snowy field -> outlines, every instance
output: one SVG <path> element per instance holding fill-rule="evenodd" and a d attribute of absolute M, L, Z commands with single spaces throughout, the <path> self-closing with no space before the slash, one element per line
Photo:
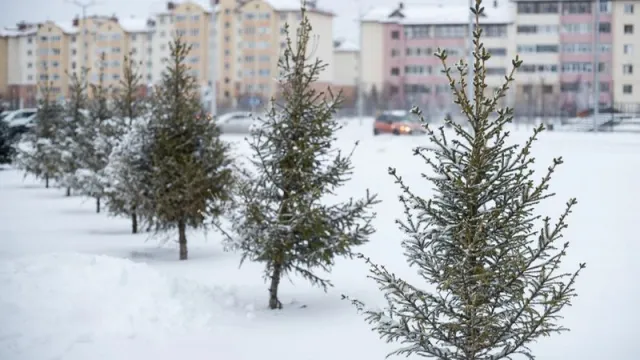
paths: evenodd
<path fill-rule="evenodd" d="M 280 295 L 286 308 L 282 311 L 266 311 L 267 293 L 260 265 L 246 264 L 239 269 L 239 255 L 223 252 L 218 234 L 189 233 L 189 261 L 179 263 L 177 249 L 172 245 L 161 246 L 146 234 L 130 235 L 129 221 L 94 213 L 94 202 L 78 197 L 67 198 L 60 189 L 47 189 L 14 170 L 0 171 L 0 360 L 142 360 L 210 359 L 231 360 L 382 360 L 395 345 L 382 343 L 351 305 L 339 298 L 346 293 L 372 306 L 383 304 L 374 283 L 366 279 L 367 268 L 357 260 L 340 260 L 330 277 L 336 286 L 327 293 L 295 278 L 282 284 Z M 579 296 L 565 312 L 564 324 L 573 331 L 542 340 L 533 346 L 539 360 L 638 360 L 637 346 L 640 296 L 640 271 L 637 265 L 640 247 L 637 231 L 640 218 L 640 134 L 548 132 L 543 134 L 534 151 L 539 169 L 545 169 L 554 156 L 562 155 L 566 162 L 557 173 L 551 187 L 559 196 L 541 205 L 541 212 L 557 217 L 569 197 L 576 196 L 579 202 L 565 234 L 572 244 L 566 265 L 572 271 L 581 260 L 588 264 L 577 284 Z M 340 134 L 339 146 L 349 149 L 355 140 L 361 140 L 354 158 L 356 173 L 352 182 L 343 189 L 342 195 L 362 196 L 367 187 L 378 193 L 383 202 L 377 206 L 377 233 L 361 251 L 409 280 L 418 281 L 413 271 L 407 267 L 399 245 L 402 238 L 393 221 L 403 214 L 397 199 L 398 191 L 386 169 L 392 165 L 420 192 L 428 196 L 431 186 L 419 179 L 425 164 L 411 156 L 411 147 L 426 142 L 424 137 L 373 136 L 370 123 L 360 127 L 357 120 Z M 522 126 L 512 136 L 521 143 L 530 133 Z M 227 138 L 237 144 L 237 152 L 247 152 L 240 137 Z"/>

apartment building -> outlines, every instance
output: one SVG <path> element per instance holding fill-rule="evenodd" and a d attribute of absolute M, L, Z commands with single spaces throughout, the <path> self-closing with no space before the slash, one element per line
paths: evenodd
<path fill-rule="evenodd" d="M 334 41 L 334 55 L 332 63 L 334 71 L 333 76 L 334 76 L 333 87 L 336 91 L 341 90 L 344 97 L 344 106 L 349 107 L 356 104 L 357 96 L 357 91 L 359 72 L 359 57 L 360 53 L 358 45 L 348 40 L 341 39 Z"/>
<path fill-rule="evenodd" d="M 37 25 L 21 22 L 13 29 L 5 29 L 0 32 L 1 37 L 6 40 L 7 52 L 7 81 L 7 92 L 4 98 L 11 107 L 32 107 L 36 105 L 36 67 L 34 63 L 36 57 L 37 45 Z"/>
<path fill-rule="evenodd" d="M 170 56 L 170 42 L 178 35 L 192 47 L 187 60 L 191 73 L 202 87 L 208 86 L 210 77 L 209 27 L 212 13 L 212 7 L 204 3 L 198 3 L 190 1 L 180 3 L 174 2 L 167 2 L 165 11 L 154 14 L 155 28 L 152 36 L 151 49 L 151 62 L 152 72 L 149 78 L 150 83 L 157 83 L 166 67 L 166 61 Z"/>
<path fill-rule="evenodd" d="M 0 31 L 0 101 L 6 101 L 8 94 L 8 37 L 2 35 Z"/>
<path fill-rule="evenodd" d="M 441 73 L 442 67 L 440 60 L 433 55 L 439 48 L 447 51 L 448 56 L 447 63 L 451 65 L 469 55 L 469 37 L 468 32 L 469 12 L 467 2 L 454 1 L 446 4 L 436 2 L 425 5 L 406 5 L 400 2 L 396 7 L 374 8 L 361 19 L 362 48 L 363 64 L 363 73 L 364 91 L 370 93 L 375 92 L 388 101 L 388 106 L 405 108 L 413 104 L 419 104 L 428 108 L 445 110 L 451 105 L 451 95 L 447 78 Z M 487 65 L 487 82 L 491 91 L 501 85 L 510 67 L 512 55 L 508 47 L 512 16 L 509 3 L 494 1 L 485 5 L 485 15 L 479 20 L 484 31 L 484 45 L 493 55 Z"/>
<path fill-rule="evenodd" d="M 69 74 L 77 73 L 84 68 L 88 69 L 88 81 L 98 83 L 100 68 L 104 69 L 104 81 L 107 86 L 117 86 L 121 79 L 125 55 L 130 54 L 135 59 L 148 88 L 160 80 L 170 53 L 169 45 L 175 36 L 180 36 L 192 46 L 188 61 L 192 75 L 196 77 L 203 90 L 210 86 L 211 64 L 216 63 L 218 101 L 236 105 L 236 99 L 257 105 L 264 104 L 277 93 L 278 61 L 286 45 L 284 28 L 286 23 L 291 25 L 290 34 L 295 37 L 296 27 L 300 19 L 300 3 L 296 0 L 196 0 L 179 2 L 167 2 L 162 11 L 154 13 L 149 17 L 125 18 L 120 19 L 114 16 L 90 16 L 84 19 L 76 18 L 66 22 L 47 21 L 34 25 L 22 24 L 20 29 L 3 31 L 1 39 L 6 39 L 8 76 L 7 83 L 8 95 L 34 105 L 37 98 L 36 86 L 43 81 L 51 82 L 57 99 L 68 97 Z M 313 27 L 312 57 L 322 59 L 328 66 L 320 76 L 318 86 L 325 87 L 333 83 L 333 14 L 316 6 L 311 0 L 308 4 L 308 16 Z M 211 29 L 211 18 L 215 13 L 217 29 Z M 211 52 L 212 34 L 216 35 L 216 48 Z"/>
<path fill-rule="evenodd" d="M 613 73 L 615 69 L 613 51 L 614 36 L 612 31 L 616 26 L 612 10 L 617 4 L 604 0 L 599 4 L 594 0 L 584 1 L 524 1 L 516 0 L 516 32 L 512 43 L 516 53 L 525 61 L 518 75 L 518 98 L 530 103 L 541 109 L 562 109 L 569 112 L 594 107 L 594 85 L 595 66 L 598 72 L 601 92 L 598 102 L 603 105 L 613 103 Z M 598 13 L 600 24 L 595 32 L 595 14 Z M 599 46 L 595 49 L 595 36 L 598 36 Z"/>
<path fill-rule="evenodd" d="M 612 24 L 613 40 L 612 53 L 613 51 L 613 81 L 612 88 L 613 101 L 623 110 L 631 112 L 640 112 L 640 35 L 640 1 L 628 1 L 613 1 L 612 15 L 615 22 Z"/>

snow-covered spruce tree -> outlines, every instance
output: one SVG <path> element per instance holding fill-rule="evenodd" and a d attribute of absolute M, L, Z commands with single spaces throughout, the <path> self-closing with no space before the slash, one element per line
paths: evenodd
<path fill-rule="evenodd" d="M 45 187 L 48 188 L 51 180 L 57 178 L 59 171 L 60 163 L 59 154 L 56 150 L 56 133 L 63 123 L 64 109 L 55 99 L 52 90 L 52 83 L 46 82 L 39 85 L 40 97 L 39 105 L 34 125 L 21 139 L 17 148 L 16 161 L 16 165 L 25 172 L 45 181 Z"/>
<path fill-rule="evenodd" d="M 353 169 L 350 159 L 333 146 L 336 135 L 341 126 L 334 116 L 342 97 L 315 90 L 313 86 L 319 74 L 326 66 L 319 60 L 309 61 L 311 27 L 303 5 L 302 17 L 294 45 L 289 34 L 289 27 L 285 26 L 288 42 L 278 68 L 282 75 L 280 82 L 283 102 L 280 106 L 274 99 L 270 111 L 260 123 L 249 142 L 253 152 L 252 166 L 256 169 L 240 184 L 239 210 L 232 220 L 234 231 L 237 236 L 232 245 L 242 252 L 242 261 L 248 260 L 265 263 L 265 277 L 269 282 L 269 308 L 274 309 L 283 308 L 277 292 L 281 278 L 291 273 L 296 273 L 312 283 L 326 289 L 332 283 L 313 272 L 318 269 L 329 271 L 338 256 L 352 256 L 351 248 L 366 243 L 374 230 L 371 224 L 374 215 L 369 211 L 377 201 L 367 190 L 363 199 L 334 204 L 325 204 L 326 196 L 348 181 Z"/>
<path fill-rule="evenodd" d="M 142 83 L 142 77 L 135 62 L 130 54 L 125 59 L 123 67 L 123 76 L 114 94 L 114 118 L 118 130 L 114 135 L 117 140 L 117 144 L 112 151 L 106 171 L 109 180 L 109 187 L 107 191 L 107 203 L 109 211 L 113 214 L 131 217 L 132 233 L 138 233 L 139 219 L 137 208 L 144 200 L 145 190 L 149 182 L 145 175 L 151 174 L 150 160 L 144 146 L 148 142 L 149 136 L 144 130 L 147 124 L 145 120 L 141 119 L 143 115 L 143 100 L 140 94 L 140 87 Z"/>
<path fill-rule="evenodd" d="M 532 212 L 535 205 L 554 194 L 548 192 L 551 175 L 563 159 L 555 159 L 540 182 L 533 181 L 531 146 L 543 128 L 539 127 L 523 146 L 508 145 L 505 141 L 509 134 L 502 127 L 512 120 L 513 110 L 497 108 L 497 103 L 514 81 L 513 75 L 522 62 L 517 57 L 513 62 L 514 67 L 503 85 L 490 97 L 485 96 L 486 65 L 490 57 L 481 41 L 482 30 L 479 21 L 483 11 L 481 0 L 476 0 L 473 10 L 478 30 L 474 32 L 474 84 L 473 101 L 464 94 L 467 65 L 459 63 L 460 80 L 456 81 L 451 69 L 446 64 L 447 55 L 443 50 L 438 52 L 456 102 L 469 122 L 469 131 L 456 123 L 450 123 L 456 135 L 447 137 L 444 130 L 428 131 L 432 148 L 417 148 L 413 153 L 425 161 L 434 174 L 423 175 L 436 187 L 432 199 L 424 199 L 414 194 L 392 167 L 388 170 L 402 189 L 401 201 L 405 209 L 405 219 L 397 222 L 407 238 L 402 242 L 410 265 L 417 268 L 424 284 L 410 284 L 396 276 L 383 266 L 377 265 L 365 258 L 371 269 L 371 278 L 375 280 L 388 301 L 388 308 L 381 310 L 368 310 L 357 299 L 352 301 L 385 340 L 403 344 L 394 354 L 413 355 L 444 360 L 488 360 L 524 358 L 534 359 L 528 345 L 541 337 L 568 330 L 559 324 L 560 312 L 576 295 L 574 289 L 575 280 L 584 264 L 574 273 L 564 273 L 559 268 L 569 243 L 559 244 L 562 230 L 567 227 L 566 219 L 576 201 L 572 198 L 555 225 L 549 218 L 543 218 L 540 229 L 536 232 L 536 223 L 540 218 Z"/>
<path fill-rule="evenodd" d="M 60 175 L 58 180 L 61 186 L 66 187 L 66 195 L 70 197 L 72 188 L 77 188 L 76 171 L 80 168 L 83 157 L 83 133 L 87 119 L 87 107 L 88 103 L 86 78 L 89 70 L 86 68 L 82 68 L 79 73 L 75 72 L 68 74 L 69 78 L 69 91 L 70 95 L 65 105 L 65 115 L 62 123 L 55 136 L 55 150 L 60 161 L 59 171 Z"/>
<path fill-rule="evenodd" d="M 233 182 L 232 162 L 229 146 L 220 139 L 220 133 L 211 117 L 199 116 L 201 110 L 199 87 L 196 80 L 191 74 L 186 60 L 192 47 L 178 37 L 169 44 L 171 52 L 160 83 L 153 96 L 151 108 L 151 125 L 153 129 L 153 140 L 151 146 L 151 154 L 153 173 L 151 179 L 154 219 L 161 229 L 178 228 L 179 260 L 186 260 L 188 256 L 186 231 L 188 227 L 196 228 L 206 226 L 210 220 L 215 220 L 230 201 Z"/>
<path fill-rule="evenodd" d="M 104 171 L 118 132 L 118 128 L 112 120 L 113 113 L 109 105 L 111 89 L 105 83 L 105 69 L 106 55 L 102 52 L 99 63 L 97 83 L 90 84 L 91 97 L 88 101 L 88 114 L 85 118 L 77 139 L 77 144 L 80 150 L 79 167 L 76 171 L 75 178 L 75 188 L 81 194 L 95 199 L 97 213 L 101 212 L 101 202 L 108 184 Z"/>

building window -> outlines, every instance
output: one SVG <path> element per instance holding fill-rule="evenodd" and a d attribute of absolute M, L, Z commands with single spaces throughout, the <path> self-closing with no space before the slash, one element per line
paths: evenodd
<path fill-rule="evenodd" d="M 391 38 L 394 39 L 399 39 L 400 37 L 400 32 L 396 30 L 395 30 L 391 32 Z"/>
<path fill-rule="evenodd" d="M 633 34 L 634 32 L 634 28 L 632 24 L 625 24 L 623 30 L 624 28 L 624 34 Z"/>
<path fill-rule="evenodd" d="M 534 2 L 519 2 L 517 5 L 517 12 L 521 14 L 549 14 L 558 13 L 559 11 L 558 2 L 542 2 L 538 3 Z"/>
<path fill-rule="evenodd" d="M 600 23 L 599 26 L 599 32 L 602 33 L 611 33 L 611 23 L 607 22 L 603 23 Z"/>
<path fill-rule="evenodd" d="M 631 64 L 623 64 L 623 74 L 633 74 L 633 65 Z"/>
<path fill-rule="evenodd" d="M 394 76 L 398 76 L 400 75 L 400 71 L 399 68 L 395 67 L 393 68 L 391 68 L 391 75 Z"/>
<path fill-rule="evenodd" d="M 76 62 L 72 62 L 71 64 L 71 68 L 74 69 L 76 69 Z"/>
<path fill-rule="evenodd" d="M 591 1 L 581 1 L 577 2 L 567 2 L 563 3 L 562 9 L 564 14 L 591 14 L 592 10 Z"/>
<path fill-rule="evenodd" d="M 633 54 L 633 45 L 631 44 L 624 44 L 623 46 L 623 50 L 624 54 L 631 55 Z"/>
<path fill-rule="evenodd" d="M 494 67 L 496 68 L 491 67 L 487 67 L 486 70 L 486 75 L 506 75 L 507 70 L 503 67 Z"/>
<path fill-rule="evenodd" d="M 522 34 L 533 34 L 537 33 L 537 26 L 535 25 L 518 25 L 517 28 L 517 33 Z"/>
<path fill-rule="evenodd" d="M 27 56 L 31 56 L 32 54 L 32 50 L 28 50 L 27 52 Z"/>
<path fill-rule="evenodd" d="M 562 27 L 562 31 L 565 33 L 571 33 L 586 34 L 591 32 L 592 30 L 592 24 L 590 23 L 574 23 L 572 24 L 563 24 Z"/>
<path fill-rule="evenodd" d="M 507 51 L 506 48 L 487 48 L 487 52 L 488 52 L 493 56 L 505 56 Z"/>
<path fill-rule="evenodd" d="M 627 14 L 633 14 L 634 12 L 634 4 L 624 4 L 624 13 Z"/>
<path fill-rule="evenodd" d="M 27 66 L 27 68 L 32 68 L 33 64 L 32 63 L 28 63 Z"/>
<path fill-rule="evenodd" d="M 195 36 L 199 35 L 199 29 L 192 29 L 190 30 L 190 34 L 191 36 Z"/>
<path fill-rule="evenodd" d="M 626 85 L 623 85 L 623 94 L 627 94 L 628 95 L 633 93 L 633 90 L 632 85 L 628 84 L 624 84 Z"/>
<path fill-rule="evenodd" d="M 33 40 L 33 39 L 30 35 L 27 39 L 28 44 L 32 44 Z"/>
<path fill-rule="evenodd" d="M 611 11 L 611 3 L 607 0 L 602 0 L 600 3 L 600 13 L 610 13 Z"/>
<path fill-rule="evenodd" d="M 194 21 L 195 22 L 200 20 L 200 15 L 194 15 L 191 17 L 192 21 Z"/>

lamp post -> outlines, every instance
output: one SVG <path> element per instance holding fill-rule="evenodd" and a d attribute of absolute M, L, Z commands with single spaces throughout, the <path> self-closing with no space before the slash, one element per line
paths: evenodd
<path fill-rule="evenodd" d="M 216 66 L 218 58 L 217 43 L 217 39 L 218 33 L 217 28 L 217 24 L 218 0 L 212 0 L 212 9 L 210 23 L 210 29 L 209 36 L 211 37 L 209 42 L 210 52 L 210 80 L 211 84 L 210 89 L 210 114 L 214 119 L 217 114 L 217 71 Z"/>
<path fill-rule="evenodd" d="M 599 65 L 600 41 L 600 33 L 599 29 L 600 25 L 600 14 L 601 0 L 595 0 L 594 28 L 593 49 L 594 59 L 594 63 L 593 67 L 594 73 L 593 80 L 594 86 L 593 88 L 594 92 L 593 96 L 594 98 L 593 105 L 594 103 L 593 122 L 593 131 L 597 133 L 597 123 L 599 115 L 600 83 Z"/>

